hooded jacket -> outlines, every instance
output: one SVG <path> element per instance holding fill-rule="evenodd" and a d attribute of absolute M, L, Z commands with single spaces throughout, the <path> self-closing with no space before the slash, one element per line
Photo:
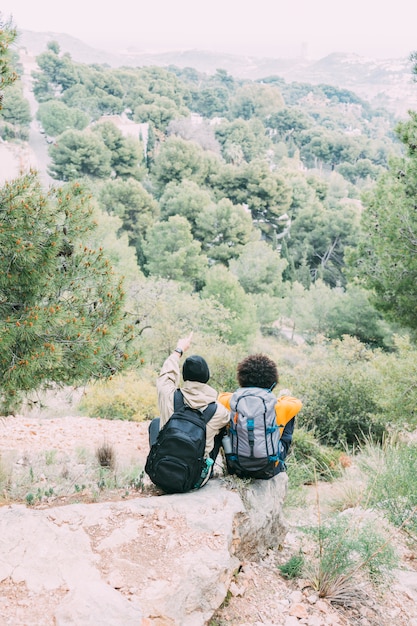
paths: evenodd
<path fill-rule="evenodd" d="M 217 402 L 216 412 L 206 426 L 206 441 L 205 456 L 208 456 L 214 446 L 214 438 L 229 421 L 229 411 L 218 401 L 218 395 L 215 389 L 206 383 L 194 381 L 184 381 L 181 391 L 183 395 L 185 403 L 192 408 L 203 410 L 212 402 Z M 160 418 L 160 428 L 162 428 L 172 415 L 174 410 L 174 391 L 180 387 L 180 360 L 177 354 L 171 354 L 166 360 L 163 365 L 156 383 Z"/>

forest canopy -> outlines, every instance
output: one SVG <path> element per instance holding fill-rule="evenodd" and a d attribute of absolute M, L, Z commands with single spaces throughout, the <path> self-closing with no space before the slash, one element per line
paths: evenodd
<path fill-rule="evenodd" d="M 273 337 L 294 331 L 307 344 L 319 335 L 334 341 L 350 335 L 371 348 L 393 349 L 395 332 L 416 333 L 415 216 L 415 113 L 400 123 L 384 109 L 375 109 L 351 91 L 328 85 L 308 85 L 271 77 L 256 81 L 237 79 L 220 68 L 211 76 L 191 68 L 165 67 L 113 68 L 76 62 L 52 40 L 37 58 L 38 69 L 33 75 L 33 90 L 38 102 L 36 117 L 49 141 L 49 175 L 56 180 L 57 189 L 46 195 L 33 175 L 3 188 L 3 224 L 13 196 L 20 207 L 45 206 L 45 218 L 56 224 L 63 201 L 77 205 L 81 188 L 100 233 L 113 233 L 108 251 L 87 253 L 109 258 L 125 286 L 113 284 L 111 293 L 121 293 L 115 311 L 105 313 L 106 327 L 122 329 L 125 316 L 134 320 L 130 337 L 137 355 L 142 352 L 152 362 L 177 334 L 202 320 L 202 334 L 231 348 L 248 349 L 259 336 Z M 0 116 L 0 136 L 20 141 L 31 119 L 17 79 L 20 63 L 10 55 L 2 60 L 4 103 Z M 25 359 L 15 347 L 23 340 L 10 332 L 10 324 L 23 323 L 18 309 L 11 309 L 7 268 L 3 270 L 2 320 L 10 337 L 9 351 L 3 355 L 4 373 L 10 376 L 13 358 Z M 170 297 L 183 299 L 189 310 L 173 317 Z M 20 307 L 29 306 L 30 278 L 21 284 Z M 61 299 L 64 288 L 58 285 L 50 295 L 39 293 L 37 300 Z M 14 238 L 3 228 L 6 245 L 21 245 L 21 230 Z M 155 333 L 165 326 L 164 337 L 153 352 L 149 352 Z M 1 31 L 8 51 L 14 32 L 10 25 Z M 47 261 L 53 264 L 76 260 L 60 253 Z M 108 359 L 96 363 L 98 371 L 115 368 Z M 166 290 L 167 300 L 156 304 L 153 294 Z M 46 234 L 41 249 L 48 248 L 55 236 Z M 21 380 L 12 384 L 23 390 L 31 386 Z M 46 378 L 53 378 L 52 367 L 44 369 Z M 58 230 L 69 227 L 60 217 Z M 100 294 L 87 300 L 105 302 Z M 41 382 L 32 371 L 33 387 Z M 23 246 L 42 245 L 31 239 Z M 118 346 L 118 355 L 130 352 Z M 26 228 L 23 213 L 19 228 Z M 91 290 L 102 289 L 92 281 Z"/>

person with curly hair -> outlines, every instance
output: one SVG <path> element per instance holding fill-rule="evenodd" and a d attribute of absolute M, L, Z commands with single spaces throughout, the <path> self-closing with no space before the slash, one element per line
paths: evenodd
<path fill-rule="evenodd" d="M 302 408 L 302 402 L 297 398 L 293 397 L 287 389 L 282 389 L 276 397 L 272 392 L 280 380 L 276 363 L 266 355 L 260 353 L 247 356 L 237 366 L 237 380 L 240 388 L 233 393 L 229 392 L 220 393 L 218 399 L 230 412 L 232 429 L 233 429 L 233 419 L 237 420 L 239 398 L 249 395 L 254 396 L 259 395 L 266 406 L 270 406 L 275 412 L 275 421 L 280 433 L 277 458 L 267 476 L 257 475 L 255 471 L 252 476 L 268 478 L 286 470 L 285 459 L 291 446 L 296 416 Z M 233 471 L 233 464 L 228 464 L 229 472 L 244 476 L 250 476 L 250 469 L 239 471 Z"/>

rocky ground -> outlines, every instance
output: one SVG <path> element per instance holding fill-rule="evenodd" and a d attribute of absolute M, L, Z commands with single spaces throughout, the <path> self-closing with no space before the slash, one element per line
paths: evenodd
<path fill-rule="evenodd" d="M 310 626 L 388 626 L 394 623 L 398 626 L 417 626 L 417 564 L 413 552 L 404 542 L 400 542 L 400 559 L 396 580 L 388 587 L 378 592 L 367 589 L 351 599 L 353 605 L 346 608 L 333 606 L 324 598 L 320 598 L 308 582 L 301 580 L 291 581 L 283 578 L 277 567 L 299 551 L 300 547 L 308 553 L 304 537 L 299 530 L 299 522 L 316 516 L 316 497 L 312 487 L 306 504 L 288 511 L 289 531 L 284 544 L 271 551 L 265 561 L 243 563 L 232 584 L 227 598 L 210 622 L 210 626 L 258 626 L 262 625 L 291 626 L 305 625 Z M 32 459 L 53 450 L 65 455 L 65 464 L 76 463 L 81 449 L 93 455 L 98 447 L 106 443 L 113 446 L 118 462 L 128 464 L 143 463 L 148 449 L 146 423 L 110 421 L 81 417 L 68 410 L 68 404 L 63 400 L 61 407 L 57 403 L 53 409 L 34 409 L 22 415 L 7 417 L 0 422 L 0 458 L 3 464 L 30 464 Z M 6 580 L 0 583 L 0 624 L 18 626 L 48 626 L 54 624 L 50 619 L 59 597 L 26 595 L 24 590 Z M 34 504 L 43 508 L 74 501 L 77 494 L 63 498 L 52 496 Z M 115 490 L 107 496 L 112 500 L 126 497 L 126 492 Z M 334 486 L 323 485 L 322 498 L 330 497 Z M 146 497 L 146 492 L 131 492 L 127 497 Z M 8 505 L 7 493 L 3 493 L 3 507 Z M 91 542 L 97 542 L 102 538 L 91 536 Z M 111 572 L 103 572 L 104 576 L 111 577 Z M 162 520 L 155 519 L 155 528 Z M 105 499 L 107 494 L 101 493 L 100 498 Z M 360 594 L 362 599 L 354 605 Z M 152 532 L 147 536 L 152 542 Z M 129 595 L 129 588 L 123 591 Z"/>

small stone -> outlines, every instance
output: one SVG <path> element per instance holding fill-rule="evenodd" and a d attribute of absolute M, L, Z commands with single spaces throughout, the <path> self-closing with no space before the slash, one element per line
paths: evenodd
<path fill-rule="evenodd" d="M 328 612 L 329 614 L 329 605 L 325 602 L 322 600 L 318 600 L 314 606 L 322 612 L 327 614 Z"/>
<path fill-rule="evenodd" d="M 318 597 L 316 594 L 312 594 L 312 595 L 307 596 L 307 598 L 306 598 L 309 603 L 309 604 L 313 605 L 316 604 L 319 598 Z"/>
<path fill-rule="evenodd" d="M 298 603 L 291 606 L 291 607 L 289 612 L 291 616 L 295 616 L 299 619 L 303 619 L 308 617 L 308 613 L 306 607 L 302 604 Z"/>
<path fill-rule="evenodd" d="M 289 598 L 292 603 L 299 603 L 303 601 L 304 597 L 301 591 L 294 591 L 289 594 Z"/>

